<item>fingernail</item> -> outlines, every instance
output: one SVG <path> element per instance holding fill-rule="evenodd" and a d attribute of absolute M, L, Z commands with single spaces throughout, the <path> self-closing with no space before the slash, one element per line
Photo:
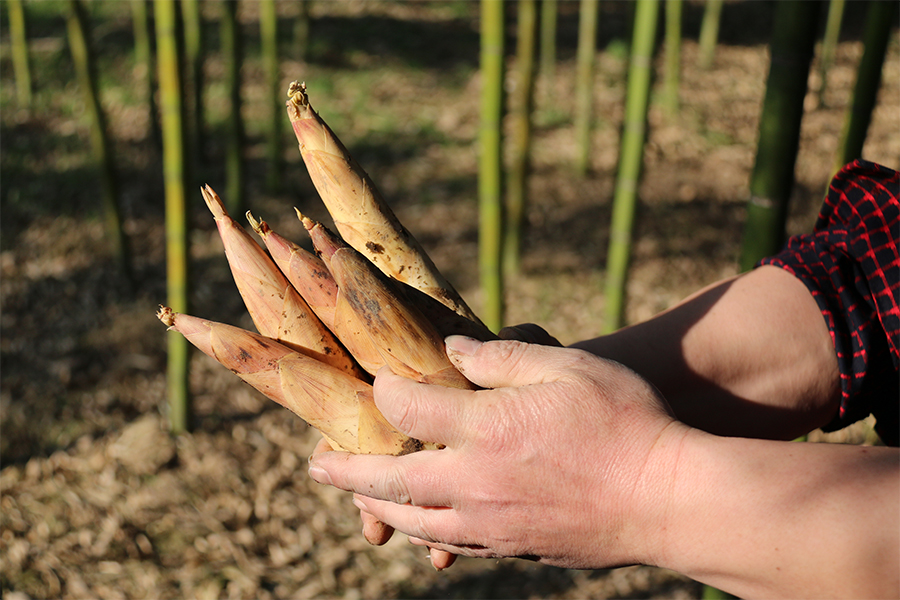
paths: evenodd
<path fill-rule="evenodd" d="M 484 342 L 470 337 L 457 335 L 452 335 L 445 338 L 445 343 L 448 349 L 454 353 L 472 356 Z"/>
<path fill-rule="evenodd" d="M 309 476 L 318 483 L 326 485 L 333 485 L 330 476 L 327 471 L 322 468 L 318 466 L 310 466 L 308 472 Z"/>
<path fill-rule="evenodd" d="M 353 504 L 360 510 L 364 511 L 369 512 L 366 505 L 362 500 L 355 496 L 354 496 L 353 500 Z"/>

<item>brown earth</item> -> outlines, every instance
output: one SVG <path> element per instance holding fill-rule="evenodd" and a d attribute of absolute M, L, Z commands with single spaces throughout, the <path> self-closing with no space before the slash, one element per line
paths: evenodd
<path fill-rule="evenodd" d="M 233 375 L 200 354 L 193 357 L 194 432 L 174 439 L 165 432 L 165 331 L 153 314 L 165 297 L 164 238 L 159 157 L 149 140 L 146 111 L 138 102 L 141 78 L 121 56 L 130 31 L 127 11 L 110 9 L 97 29 L 107 75 L 104 100 L 116 145 L 126 222 L 140 285 L 128 295 L 104 241 L 94 177 L 85 163 L 87 128 L 74 84 L 59 90 L 38 77 L 40 108 L 30 114 L 15 107 L 5 35 L 2 68 L 2 320 L 0 586 L 6 598 L 428 598 L 698 598 L 700 585 L 668 571 L 641 566 L 598 572 L 562 570 L 514 560 L 461 560 L 447 572 L 435 573 L 423 552 L 397 536 L 386 547 L 369 547 L 359 534 L 360 522 L 347 494 L 310 482 L 304 464 L 319 436 L 302 422 L 238 382 Z M 465 3 L 345 3 L 313 4 L 314 38 L 311 63 L 284 61 L 285 82 L 306 78 L 312 99 L 443 271 L 477 310 L 476 139 L 478 108 L 477 11 Z M 728 3 L 715 63 L 710 71 L 697 70 L 696 32 L 701 6 L 687 2 L 680 115 L 676 121 L 665 119 L 656 102 L 651 109 L 627 310 L 631 322 L 649 317 L 707 283 L 734 273 L 768 65 L 767 42 L 769 3 Z M 509 283 L 507 323 L 537 321 L 567 343 L 601 331 L 603 310 L 602 281 L 624 88 L 625 4 L 604 3 L 595 97 L 597 116 L 589 178 L 571 175 L 576 4 L 562 4 L 559 60 L 554 81 L 540 80 L 523 276 Z M 826 186 L 862 48 L 859 15 L 850 14 L 821 105 L 812 91 L 807 99 L 789 230 L 796 234 L 810 229 Z M 244 63 L 249 172 L 248 197 L 254 212 L 290 238 L 303 241 L 291 207 L 325 218 L 292 142 L 286 145 L 285 192 L 265 194 L 260 112 L 265 100 L 258 56 Z M 211 219 L 196 193 L 191 240 L 194 314 L 248 327 Z M 900 54 L 895 34 L 864 157 L 900 168 Z M 218 190 L 222 185 L 220 59 L 212 53 L 207 63 L 209 128 L 205 180 Z M 67 82 L 60 21 L 49 17 L 36 25 L 35 60 Z M 827 439 L 861 442 L 867 433 L 863 427 Z M 256 26 L 251 4 L 243 18 L 249 33 Z M 279 5 L 286 20 L 293 6 Z"/>

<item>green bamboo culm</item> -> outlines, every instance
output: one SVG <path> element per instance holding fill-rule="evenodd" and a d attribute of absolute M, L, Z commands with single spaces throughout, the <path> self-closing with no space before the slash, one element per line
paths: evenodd
<path fill-rule="evenodd" d="M 719 29 L 723 0 L 706 0 L 698 41 L 699 57 L 699 67 L 703 70 L 708 70 L 712 66 L 719 33 Z"/>
<path fill-rule="evenodd" d="M 22 0 L 7 0 L 6 4 L 8 10 L 10 41 L 18 107 L 26 109 L 30 109 L 32 105 L 32 92 L 33 88 L 30 65 L 27 37 L 27 24 L 25 11 Z"/>
<path fill-rule="evenodd" d="M 864 52 L 857 71 L 857 76 L 850 107 L 845 121 L 838 153 L 833 171 L 862 156 L 862 152 L 881 81 L 882 72 L 891 30 L 895 24 L 897 3 L 893 1 L 869 2 L 864 41 Z"/>
<path fill-rule="evenodd" d="M 604 327 L 606 332 L 611 332 L 621 327 L 623 320 L 627 271 L 630 258 L 633 223 L 637 200 L 637 190 L 642 163 L 652 71 L 652 61 L 659 9 L 659 0 L 638 0 L 636 4 L 633 36 L 628 75 L 625 112 L 618 170 L 614 195 L 605 284 L 605 312 Z"/>
<path fill-rule="evenodd" d="M 513 89 L 510 95 L 510 118 L 512 127 L 510 145 L 510 166 L 507 181 L 504 226 L 504 246 L 502 251 L 505 276 L 513 277 L 519 274 L 522 239 L 524 235 L 525 215 L 527 204 L 527 184 L 531 143 L 531 136 L 537 27 L 537 0 L 520 0 L 518 4 L 517 47 Z"/>
<path fill-rule="evenodd" d="M 558 11 L 557 0 L 540 0 L 540 50 L 539 67 L 542 96 L 542 101 L 545 106 L 551 106 L 555 97 L 556 63 L 556 47 L 557 19 Z"/>
<path fill-rule="evenodd" d="M 741 250 L 740 267 L 742 271 L 750 270 L 757 261 L 778 251 L 784 243 L 788 205 L 794 182 L 794 170 L 799 141 L 804 101 L 816 35 L 816 23 L 820 7 L 819 1 L 795 0 L 782 0 L 776 4 L 771 45 L 771 62 L 760 122 L 756 158 L 750 181 L 750 192 Z"/>
<path fill-rule="evenodd" d="M 665 0 L 666 19 L 665 24 L 665 68 L 663 102 L 663 108 L 670 120 L 677 116 L 679 109 L 680 67 L 681 59 L 682 0 Z"/>
<path fill-rule="evenodd" d="M 82 92 L 86 110 L 90 117 L 90 131 L 93 166 L 98 172 L 101 180 L 105 229 L 127 289 L 131 291 L 134 283 L 133 279 L 129 243 L 123 227 L 119 204 L 118 184 L 110 141 L 106 124 L 106 118 L 101 105 L 97 84 L 96 69 L 93 52 L 90 44 L 88 18 L 81 0 L 68 0 L 66 19 L 69 45 L 78 82 Z"/>
<path fill-rule="evenodd" d="M 576 90 L 574 123 L 576 147 L 574 167 L 576 175 L 583 177 L 587 174 L 590 160 L 593 98 L 594 64 L 599 13 L 599 0 L 580 0 L 578 40 L 576 60 Z"/>
<path fill-rule="evenodd" d="M 244 126 L 241 114 L 241 85 L 240 68 L 242 60 L 242 42 L 239 25 L 237 18 L 238 0 L 223 0 L 221 26 L 221 51 L 225 66 L 225 80 L 226 92 L 229 98 L 229 109 L 226 126 L 227 136 L 225 152 L 226 192 L 225 200 L 228 211 L 232 214 L 243 215 L 246 211 L 243 150 L 244 142 Z"/>
<path fill-rule="evenodd" d="M 187 156 L 192 164 L 191 172 L 196 173 L 197 169 L 204 161 L 204 102 L 203 98 L 204 80 L 204 47 L 203 24 L 200 8 L 200 0 L 180 0 L 184 37 L 184 60 L 185 70 L 183 83 L 187 91 L 187 104 L 185 124 L 187 135 Z"/>
<path fill-rule="evenodd" d="M 259 0 L 260 14 L 259 18 L 261 42 L 261 50 L 265 73 L 266 85 L 268 92 L 266 147 L 267 164 L 266 179 L 266 187 L 270 193 L 277 193 L 281 186 L 282 154 L 282 125 L 284 118 L 284 107 L 281 99 L 283 87 L 280 81 L 278 46 L 277 17 L 275 0 Z"/>
<path fill-rule="evenodd" d="M 185 143 L 183 93 L 180 50 L 177 35 L 176 3 L 170 0 L 155 0 L 154 4 L 158 58 L 157 62 L 162 116 L 167 276 L 167 303 L 175 312 L 189 313 L 188 290 L 188 221 L 185 201 L 186 197 Z M 167 385 L 169 426 L 172 432 L 178 434 L 190 430 L 191 405 L 188 371 L 190 353 L 188 341 L 182 335 L 168 335 Z"/>
<path fill-rule="evenodd" d="M 484 301 L 482 315 L 485 326 L 497 332 L 502 327 L 504 315 L 504 289 L 502 267 L 503 210 L 502 183 L 502 130 L 504 63 L 504 0 L 481 0 L 481 47 L 480 51 L 481 95 L 479 134 L 479 164 L 478 179 L 479 201 L 479 272 Z"/>
<path fill-rule="evenodd" d="M 147 102 L 151 139 L 156 150 L 161 153 L 162 147 L 162 140 L 158 116 L 158 109 L 156 101 L 154 72 L 155 68 L 151 40 L 150 21 L 148 17 L 148 10 L 149 0 L 135 0 L 130 3 L 132 13 L 133 31 L 135 46 L 135 69 L 138 73 L 138 77 L 143 80 Z"/>
<path fill-rule="evenodd" d="M 818 69 L 820 83 L 818 93 L 819 104 L 824 106 L 824 98 L 827 87 L 827 81 L 828 73 L 834 61 L 835 51 L 838 43 L 845 4 L 845 0 L 829 0 L 825 31 L 821 47 Z"/>

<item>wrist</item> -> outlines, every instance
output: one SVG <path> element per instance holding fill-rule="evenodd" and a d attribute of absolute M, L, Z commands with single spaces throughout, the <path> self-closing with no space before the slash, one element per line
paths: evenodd
<path fill-rule="evenodd" d="M 630 536 L 624 536 L 624 548 L 634 549 L 634 555 L 630 557 L 630 563 L 663 567 L 667 566 L 671 538 L 678 528 L 676 520 L 677 506 L 673 495 L 685 470 L 685 456 L 691 452 L 690 446 L 697 435 L 707 435 L 702 432 L 690 427 L 679 421 L 672 421 L 660 433 L 652 448 L 635 484 L 633 497 L 626 508 L 628 515 L 627 522 L 631 523 Z"/>

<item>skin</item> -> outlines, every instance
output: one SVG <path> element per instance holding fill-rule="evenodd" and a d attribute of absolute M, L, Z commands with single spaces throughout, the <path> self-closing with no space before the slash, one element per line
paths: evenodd
<path fill-rule="evenodd" d="M 481 343 L 469 338 L 447 338 L 448 357 L 467 378 L 484 389 L 473 392 L 417 383 L 381 370 L 375 381 L 375 402 L 388 420 L 408 435 L 443 443 L 447 448 L 399 457 L 348 455 L 320 447 L 309 463 L 311 478 L 355 493 L 369 541 L 384 543 L 394 528 L 430 550 L 435 567 L 449 566 L 453 556 L 521 557 L 567 568 L 607 568 L 641 563 L 669 568 L 742 597 L 899 597 L 900 589 L 900 456 L 897 449 L 784 442 L 827 422 L 835 412 L 840 395 L 837 366 L 827 329 L 812 297 L 800 282 L 778 269 L 765 267 L 710 287 L 650 321 L 564 349 L 536 325 L 524 325 L 503 335 L 523 339 Z"/>

